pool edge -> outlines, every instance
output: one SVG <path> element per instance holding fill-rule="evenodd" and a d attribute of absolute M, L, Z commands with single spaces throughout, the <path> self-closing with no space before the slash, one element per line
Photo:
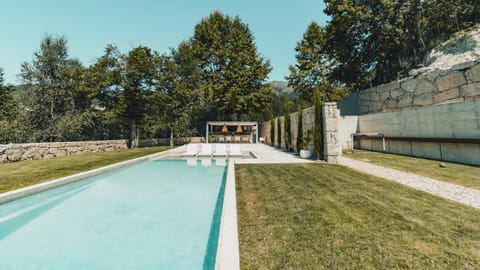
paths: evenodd
<path fill-rule="evenodd" d="M 224 194 L 224 199 L 220 227 L 215 266 L 215 270 L 222 270 L 226 269 L 231 270 L 235 270 L 240 269 L 239 248 L 237 219 L 236 202 L 235 177 L 234 159 L 228 163 L 226 184 Z"/>
<path fill-rule="evenodd" d="M 95 169 L 71 175 L 51 180 L 41 183 L 6 192 L 0 194 L 0 205 L 38 193 L 74 182 L 79 181 L 85 178 L 97 175 L 103 173 L 111 171 L 119 168 L 131 165 L 167 154 L 176 148 L 172 149 L 137 158 L 116 163 Z"/>

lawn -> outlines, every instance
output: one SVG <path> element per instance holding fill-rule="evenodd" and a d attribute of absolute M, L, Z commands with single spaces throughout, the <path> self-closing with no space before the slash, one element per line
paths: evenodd
<path fill-rule="evenodd" d="M 336 165 L 315 164 L 259 165 L 236 165 L 236 179 L 241 269 L 480 269 L 480 211 L 476 209 L 449 201 L 391 182 Z"/>
<path fill-rule="evenodd" d="M 57 178 L 97 168 L 119 162 L 151 154 L 163 151 L 169 149 L 169 147 L 148 147 L 150 148 L 126 149 L 111 152 L 89 153 L 69 156 L 40 160 L 34 160 L 0 164 L 0 193 L 47 181 Z"/>
<path fill-rule="evenodd" d="M 447 167 L 440 167 L 440 161 L 398 155 L 361 150 L 354 150 L 353 155 L 349 149 L 348 151 L 344 151 L 343 155 L 350 158 L 366 161 L 375 164 L 417 174 L 428 177 L 464 186 L 480 189 L 480 167 L 464 165 L 460 164 L 443 162 Z"/>

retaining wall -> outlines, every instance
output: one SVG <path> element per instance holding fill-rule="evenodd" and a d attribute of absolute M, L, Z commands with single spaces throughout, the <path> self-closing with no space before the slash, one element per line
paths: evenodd
<path fill-rule="evenodd" d="M 480 99 L 476 99 L 459 103 L 455 103 L 414 108 L 392 112 L 363 115 L 359 117 L 358 126 L 359 132 L 366 133 L 380 133 L 386 136 L 411 137 L 431 138 L 468 139 L 480 138 Z M 387 152 L 461 163 L 476 165 L 480 165 L 480 145 L 476 144 L 437 142 L 430 142 L 388 141 L 387 139 L 385 146 Z M 383 141 L 363 139 L 360 142 L 360 148 L 365 149 L 379 151 L 383 151 Z"/>
<path fill-rule="evenodd" d="M 0 163 L 28 160 L 33 160 L 57 157 L 67 156 L 76 154 L 87 153 L 104 152 L 127 148 L 127 140 L 109 140 L 107 141 L 92 141 L 70 142 L 35 143 L 21 144 L 16 144 L 0 145 Z"/>
<path fill-rule="evenodd" d="M 34 160 L 66 156 L 85 153 L 105 152 L 128 148 L 128 140 L 106 140 L 104 141 L 90 141 L 68 142 L 37 143 L 15 144 L 0 144 L 0 163 L 28 160 Z M 169 138 L 154 138 L 150 139 L 144 139 L 140 140 L 140 147 L 146 147 L 167 145 L 171 144 Z M 180 145 L 191 142 L 192 143 L 204 143 L 204 137 L 184 137 L 182 138 L 175 138 L 174 141 L 175 145 Z"/>
<path fill-rule="evenodd" d="M 437 104 L 443 104 L 466 101 L 476 99 L 480 97 L 480 63 L 472 61 L 453 66 L 451 70 L 423 70 L 421 69 L 408 78 L 381 85 L 360 91 L 360 113 L 365 114 L 394 111 L 406 108 L 429 106 Z"/>

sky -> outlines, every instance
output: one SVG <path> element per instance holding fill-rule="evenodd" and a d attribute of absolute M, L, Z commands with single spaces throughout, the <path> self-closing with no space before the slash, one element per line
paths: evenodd
<path fill-rule="evenodd" d="M 107 44 L 114 44 L 124 53 L 140 45 L 147 46 L 161 53 L 168 53 L 170 48 L 176 48 L 179 43 L 192 37 L 195 25 L 216 10 L 231 16 L 237 16 L 248 25 L 254 35 L 259 54 L 269 60 L 273 68 L 268 80 L 284 80 L 284 76 L 289 75 L 288 66 L 295 63 L 295 47 L 312 20 L 324 26 L 328 18 L 323 12 L 324 4 L 322 0 L 40 0 L 0 0 L 0 66 L 3 70 L 6 83 L 15 84 L 21 83 L 18 76 L 22 62 L 31 62 L 34 52 L 39 50 L 41 39 L 48 34 L 67 37 L 69 57 L 78 59 L 86 66 L 93 64 L 103 53 Z"/>

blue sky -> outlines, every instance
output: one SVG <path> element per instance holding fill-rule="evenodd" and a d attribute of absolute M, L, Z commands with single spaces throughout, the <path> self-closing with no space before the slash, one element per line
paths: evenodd
<path fill-rule="evenodd" d="M 270 60 L 273 68 L 269 80 L 282 80 L 288 73 L 288 66 L 295 63 L 295 55 L 294 48 L 302 36 L 310 22 L 315 21 L 324 26 L 328 18 L 323 14 L 324 4 L 321 0 L 157 0 L 4 0 L 0 0 L 0 66 L 4 71 L 7 83 L 18 84 L 17 76 L 20 72 L 21 62 L 31 61 L 33 53 L 39 49 L 40 41 L 45 34 L 64 35 L 68 40 L 70 57 L 77 58 L 87 67 L 103 54 L 106 44 L 116 44 L 124 54 L 136 46 L 144 45 L 162 53 L 168 52 L 170 47 L 175 47 L 183 40 L 190 38 L 193 34 L 194 26 L 204 17 L 216 10 L 232 16 L 238 15 L 243 22 L 248 24 L 254 35 L 259 53 Z"/>

